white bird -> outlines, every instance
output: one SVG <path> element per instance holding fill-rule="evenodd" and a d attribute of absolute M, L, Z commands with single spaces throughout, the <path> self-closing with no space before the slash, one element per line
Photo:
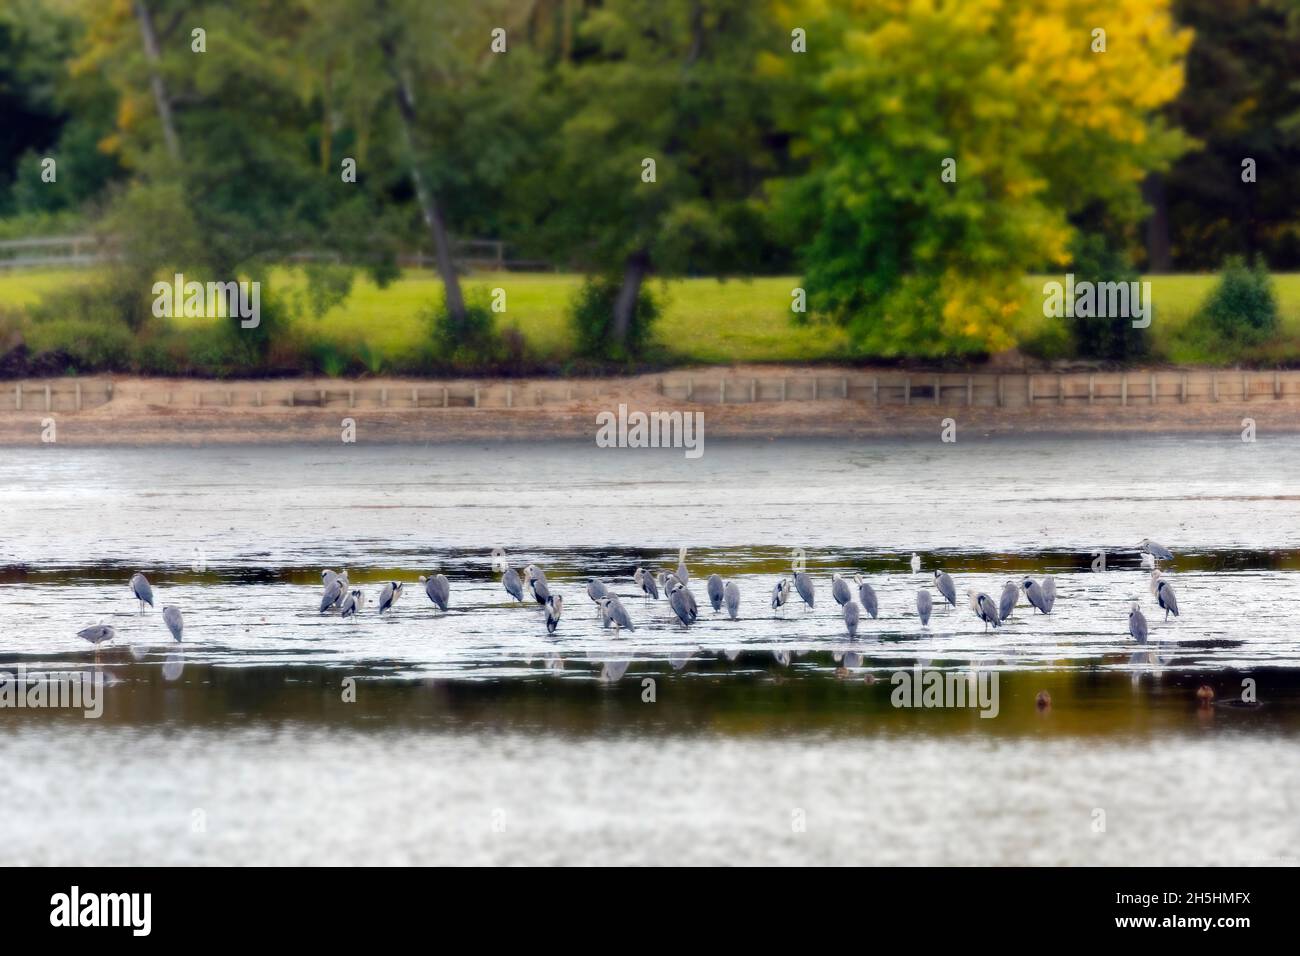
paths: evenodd
<path fill-rule="evenodd" d="M 917 574 L 921 571 L 922 563 L 918 553 L 913 553 L 910 562 L 911 569 L 913 574 Z"/>

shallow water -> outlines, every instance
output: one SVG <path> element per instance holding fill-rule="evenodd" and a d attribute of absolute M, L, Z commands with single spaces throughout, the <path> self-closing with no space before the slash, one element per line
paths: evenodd
<path fill-rule="evenodd" d="M 5 449 L 0 469 L 0 669 L 96 668 L 108 678 L 104 718 L 0 708 L 0 761 L 50 800 L 18 800 L 19 814 L 0 827 L 0 859 L 21 862 L 406 862 L 1295 862 L 1297 781 L 1279 775 L 1300 764 L 1300 652 L 1291 602 L 1300 577 L 1300 439 L 1263 437 L 1252 446 L 1230 437 L 852 442 L 710 442 L 698 462 L 670 450 L 604 450 L 585 445 L 296 446 L 223 449 Z M 915 667 L 995 671 L 1002 679 L 999 715 L 891 707 L 891 675 Z M 997 595 L 1007 578 L 1053 573 L 1058 583 L 1054 613 L 1039 615 L 1023 600 L 1005 626 L 989 632 L 963 602 L 967 587 Z M 683 545 L 703 614 L 689 630 L 635 592 L 633 567 L 673 567 Z M 538 610 L 509 601 L 491 568 L 497 547 L 517 566 L 539 562 L 567 607 L 554 638 Z M 849 642 L 830 592 L 830 574 L 857 571 L 877 589 L 882 613 Z M 1133 546 L 1147 535 L 1167 545 L 1182 616 L 1164 621 Z M 372 601 L 354 620 L 317 614 L 320 568 L 346 568 Z M 818 582 L 817 606 L 771 610 L 768 593 L 798 553 Z M 184 610 L 185 644 L 173 645 L 156 608 L 140 616 L 125 582 L 136 569 L 150 575 L 157 601 Z M 602 630 L 583 589 L 593 574 L 622 594 L 636 631 Z M 920 626 L 913 601 L 935 566 L 953 573 L 961 600 Z M 715 570 L 741 587 L 740 621 L 708 610 L 703 579 Z M 452 609 L 437 613 L 414 578 L 437 568 L 451 579 Z M 75 631 L 101 620 L 119 630 L 97 661 Z M 1132 598 L 1151 620 L 1151 643 L 1138 648 L 1126 633 Z M 393 611 L 380 617 L 373 607 L 382 580 L 411 582 Z M 1243 679 L 1254 682 L 1261 705 L 1237 706 Z M 1100 837 L 1089 824 L 1099 806 L 1115 821 Z M 1199 683 L 1215 686 L 1216 705 L 1196 706 Z M 356 679 L 356 704 L 340 700 L 345 680 Z M 926 570 L 913 576 L 906 560 L 916 550 Z M 1051 691 L 1051 708 L 1034 707 L 1037 690 Z M 203 809 L 206 829 L 192 832 L 193 809 Z"/>

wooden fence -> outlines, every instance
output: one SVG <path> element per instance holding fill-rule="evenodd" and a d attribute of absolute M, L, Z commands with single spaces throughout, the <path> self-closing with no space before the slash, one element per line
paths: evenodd
<path fill-rule="evenodd" d="M 119 397 L 163 407 L 264 407 L 425 409 L 539 407 L 597 401 L 625 401 L 633 394 L 643 397 L 647 389 L 670 402 L 706 405 L 798 401 L 849 401 L 882 406 L 994 407 L 1027 408 L 1060 405 L 1144 406 L 1177 403 L 1300 401 L 1300 371 L 1243 372 L 1239 371 L 1172 370 L 1102 373 L 980 374 L 900 372 L 778 375 L 674 374 L 656 378 L 542 381 L 472 381 L 387 383 L 275 381 L 251 382 L 133 380 L 120 386 L 105 378 L 63 378 L 0 383 L 0 411 L 71 412 L 92 409 Z"/>

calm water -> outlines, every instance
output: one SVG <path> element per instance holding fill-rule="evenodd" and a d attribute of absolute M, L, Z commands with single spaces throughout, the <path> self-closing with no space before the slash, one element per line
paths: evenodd
<path fill-rule="evenodd" d="M 108 679 L 103 719 L 84 721 L 78 712 L 0 710 L 0 765 L 18 772 L 24 793 L 0 825 L 3 862 L 1077 862 L 1293 862 L 1300 857 L 1300 647 L 1293 608 L 1300 565 L 1300 440 L 1241 441 L 1234 433 L 1222 438 L 919 442 L 710 442 L 697 462 L 669 450 L 624 451 L 565 444 L 364 448 L 356 445 L 220 449 L 5 449 L 0 455 L 0 669 L 95 668 Z M 989 634 L 962 602 L 920 626 L 913 601 L 934 566 L 995 597 L 1009 576 L 1056 574 L 1059 598 L 1050 617 L 1021 604 L 1005 626 Z M 714 570 L 741 586 L 740 621 L 707 610 L 689 631 L 673 623 L 665 601 L 643 602 L 629 578 L 635 566 L 673 566 L 685 546 L 697 597 Z M 1000 713 L 891 707 L 891 674 L 914 667 L 990 670 L 1000 676 Z M 494 548 L 518 566 L 538 562 L 567 604 L 557 635 L 548 637 L 539 611 L 509 601 L 490 568 Z M 881 614 L 849 642 L 829 589 L 833 572 L 862 572 L 879 593 Z M 1165 623 L 1132 545 L 1147 535 L 1176 550 L 1169 572 L 1183 614 Z M 320 568 L 346 569 L 373 602 L 352 621 L 317 614 Z M 818 606 L 771 611 L 767 595 L 798 552 L 818 581 Z M 187 641 L 173 646 L 156 609 L 139 616 L 125 581 L 137 569 L 150 575 L 157 601 L 184 609 Z M 593 574 L 622 594 L 637 630 L 603 631 L 584 592 Z M 451 579 L 452 610 L 438 614 L 414 578 L 437 568 Z M 97 662 L 75 631 L 102 620 L 119 631 Z M 1126 634 L 1129 600 L 1141 600 L 1153 640 L 1139 649 Z M 379 618 L 372 604 L 385 579 L 411 582 L 394 611 Z M 1197 707 L 1195 688 L 1213 685 L 1216 705 Z M 1242 680 L 1254 681 L 1259 704 L 1240 702 Z M 906 561 L 915 550 L 926 571 L 913 576 Z M 1053 696 L 1047 711 L 1033 705 L 1039 689 Z"/>

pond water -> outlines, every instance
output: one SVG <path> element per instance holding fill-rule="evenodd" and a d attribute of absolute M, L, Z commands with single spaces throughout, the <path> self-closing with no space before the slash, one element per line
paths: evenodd
<path fill-rule="evenodd" d="M 709 441 L 698 461 L 671 450 L 602 449 L 576 444 L 5 449 L 0 455 L 0 671 L 78 670 L 105 677 L 104 715 L 0 708 L 0 761 L 30 792 L 0 826 L 3 862 L 869 862 L 914 863 L 1293 862 L 1300 857 L 1300 646 L 1293 603 L 1300 576 L 1300 439 L 1241 440 L 1228 437 L 978 439 L 940 442 Z M 895 674 L 933 671 L 996 674 L 996 717 L 965 707 L 894 707 Z M 1054 574 L 1059 595 L 1050 616 L 1023 601 L 1003 627 L 989 632 L 964 603 L 967 587 L 997 595 L 1006 579 Z M 662 601 L 644 601 L 630 578 L 634 567 L 673 567 L 683 546 L 702 613 L 684 629 Z M 494 549 L 517 567 L 537 562 L 567 605 L 554 637 L 536 608 L 511 602 L 492 569 Z M 849 641 L 830 589 L 831 573 L 862 573 L 879 594 L 880 614 Z M 1181 616 L 1164 621 L 1134 545 L 1145 536 L 1169 545 Z M 321 568 L 346 569 L 371 602 L 353 619 L 317 613 Z M 914 598 L 937 566 L 954 575 L 960 603 L 920 625 Z M 816 606 L 769 607 L 770 589 L 802 559 L 818 585 Z M 593 575 L 622 595 L 636 630 L 604 630 L 584 589 Z M 703 579 L 715 571 L 741 588 L 739 620 L 709 610 Z M 436 611 L 415 578 L 438 569 L 452 584 L 449 612 Z M 97 621 L 114 625 L 118 637 L 96 656 L 75 633 Z M 157 606 L 140 615 L 126 582 L 139 569 L 153 582 Z M 380 617 L 373 604 L 384 580 L 410 583 L 394 610 Z M 1127 636 L 1130 601 L 1139 599 L 1152 628 L 1141 648 Z M 185 644 L 172 643 L 158 609 L 170 603 L 185 613 Z M 1197 704 L 1199 685 L 1214 687 L 1215 703 Z"/>

